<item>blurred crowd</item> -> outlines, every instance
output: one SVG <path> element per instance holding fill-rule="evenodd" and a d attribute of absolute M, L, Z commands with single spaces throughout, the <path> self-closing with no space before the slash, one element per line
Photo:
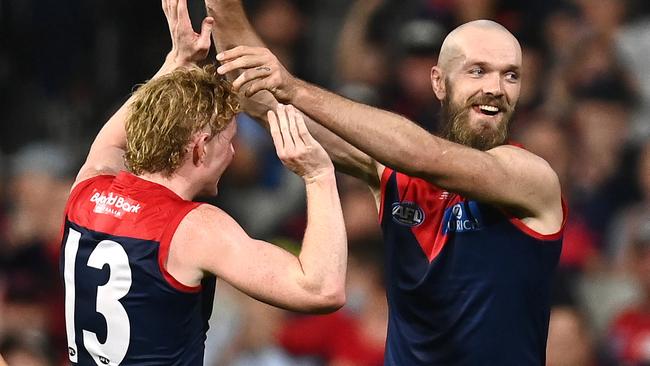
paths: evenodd
<path fill-rule="evenodd" d="M 649 365 L 650 353 L 650 3 L 640 0 L 310 0 L 244 0 L 253 24 L 268 46 L 296 75 L 353 99 L 403 114 L 430 131 L 437 132 L 439 105 L 430 89 L 429 72 L 446 32 L 464 22 L 482 17 L 499 21 L 519 38 L 524 51 L 522 93 L 511 130 L 513 139 L 548 161 L 560 177 L 570 212 L 554 293 L 547 352 L 548 366 Z M 63 208 L 71 182 L 99 128 L 135 87 L 154 74 L 171 45 L 159 1 L 97 0 L 0 0 L 0 285 L 0 352 L 11 365 L 63 365 L 67 352 L 58 256 Z M 341 176 L 339 184 L 350 245 L 347 305 L 335 314 L 320 316 L 296 315 L 272 308 L 246 297 L 222 282 L 218 286 L 210 332 L 206 344 L 206 365 L 261 366 L 290 365 L 381 366 L 387 319 L 382 270 L 383 254 L 375 203 L 368 189 L 355 179 Z M 252 236 L 268 240 L 295 251 L 305 227 L 304 188 L 299 179 L 281 167 L 268 134 L 246 115 L 240 115 L 235 158 L 220 186 L 220 196 L 212 201 L 234 216 Z M 198 24 L 205 14 L 202 0 L 188 0 L 193 20 Z"/>

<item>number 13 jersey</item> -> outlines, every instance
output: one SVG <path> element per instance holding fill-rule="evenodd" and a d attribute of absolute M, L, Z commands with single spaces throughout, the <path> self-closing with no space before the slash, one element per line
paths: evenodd
<path fill-rule="evenodd" d="M 98 176 L 79 183 L 72 192 L 66 206 L 60 262 L 65 289 L 65 312 L 69 359 L 74 365 L 202 365 L 207 324 L 211 311 L 215 285 L 215 277 L 206 278 L 198 287 L 188 287 L 175 280 L 165 269 L 171 239 L 178 225 L 188 212 L 200 204 L 184 200 L 168 189 L 125 172 L 114 176 Z"/>

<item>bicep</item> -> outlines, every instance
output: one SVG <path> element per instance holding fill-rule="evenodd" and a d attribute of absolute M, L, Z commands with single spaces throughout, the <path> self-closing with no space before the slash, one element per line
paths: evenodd
<path fill-rule="evenodd" d="M 124 160 L 124 150 L 116 147 L 108 147 L 103 149 L 91 150 L 85 162 L 80 169 L 75 179 L 72 189 L 79 183 L 83 181 L 99 175 L 117 175 L 120 171 L 125 169 Z"/>
<path fill-rule="evenodd" d="M 519 148 L 511 146 L 501 146 L 485 152 L 463 147 L 459 147 L 437 161 L 442 167 L 435 168 L 436 175 L 432 180 L 438 185 L 449 190 L 477 200 L 490 203 L 519 212 L 524 216 L 541 217 L 552 207 L 558 206 L 560 202 L 560 188 L 557 176 L 550 166 L 542 159 L 531 153 Z"/>
<path fill-rule="evenodd" d="M 269 304 L 292 310 L 300 310 L 303 303 L 308 303 L 308 294 L 299 286 L 300 266 L 296 256 L 277 246 L 267 242 L 242 236 L 241 238 L 224 246 L 218 246 L 223 249 L 218 259 L 209 261 L 206 266 L 212 272 L 241 291 L 252 297 Z"/>
<path fill-rule="evenodd" d="M 133 100 L 131 96 L 113 115 L 103 126 L 95 138 L 91 146 L 85 162 L 77 175 L 74 185 L 86 179 L 92 178 L 94 176 L 105 174 L 115 175 L 120 171 L 125 169 L 124 162 L 124 155 L 126 144 L 126 136 L 125 123 L 127 116 L 129 107 Z"/>
<path fill-rule="evenodd" d="M 212 273 L 248 295 L 269 304 L 290 310 L 299 311 L 309 310 L 313 304 L 314 297 L 301 285 L 302 269 L 298 258 L 289 252 L 273 244 L 249 237 L 241 227 L 229 216 L 222 211 L 210 206 L 195 211 L 190 219 L 194 222 L 186 240 L 194 249 L 185 254 L 198 260 L 197 265 L 201 270 Z"/>

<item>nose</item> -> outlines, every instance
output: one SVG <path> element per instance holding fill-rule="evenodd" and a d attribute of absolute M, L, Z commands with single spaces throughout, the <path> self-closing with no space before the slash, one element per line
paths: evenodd
<path fill-rule="evenodd" d="M 486 94 L 490 94 L 494 96 L 499 97 L 503 95 L 503 80 L 500 74 L 496 72 L 490 74 L 486 79 L 485 77 L 485 83 L 482 91 Z"/>

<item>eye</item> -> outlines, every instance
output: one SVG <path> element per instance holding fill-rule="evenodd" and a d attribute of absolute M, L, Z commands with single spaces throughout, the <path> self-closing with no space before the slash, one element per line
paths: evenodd
<path fill-rule="evenodd" d="M 474 67 L 469 70 L 469 74 L 476 77 L 480 76 L 484 74 L 484 72 L 483 68 L 479 67 Z"/>
<path fill-rule="evenodd" d="M 516 72 L 508 72 L 505 74 L 505 78 L 507 81 L 514 82 L 518 81 L 520 77 L 518 73 Z"/>

